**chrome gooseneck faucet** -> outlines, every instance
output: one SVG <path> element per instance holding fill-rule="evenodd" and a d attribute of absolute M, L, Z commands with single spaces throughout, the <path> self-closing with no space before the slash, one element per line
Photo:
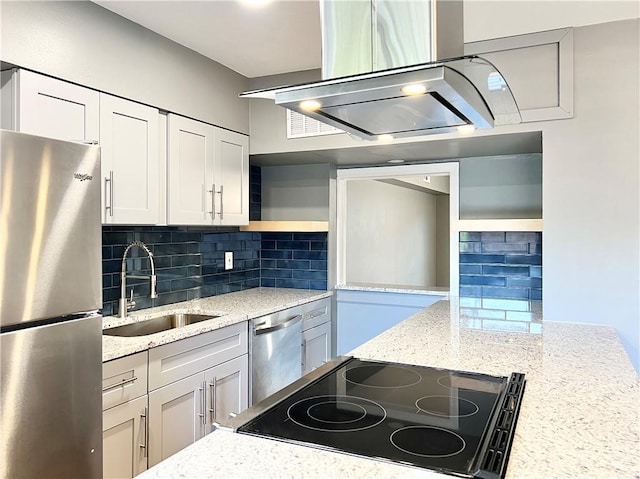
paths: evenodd
<path fill-rule="evenodd" d="M 126 278 L 139 279 L 144 279 L 149 278 L 150 282 L 150 298 L 152 299 L 157 298 L 157 292 L 156 288 L 157 280 L 155 273 L 155 267 L 152 253 L 144 243 L 140 241 L 134 241 L 128 245 L 124 252 L 122 261 L 121 282 L 121 296 L 119 302 L 119 318 L 126 318 L 128 310 L 136 306 L 132 297 L 129 301 L 126 296 Z M 137 246 L 143 249 L 146 253 L 148 255 L 151 267 L 151 275 L 126 275 L 126 259 L 129 251 L 133 246 Z M 132 288 L 132 295 L 133 297 L 133 290 Z"/>

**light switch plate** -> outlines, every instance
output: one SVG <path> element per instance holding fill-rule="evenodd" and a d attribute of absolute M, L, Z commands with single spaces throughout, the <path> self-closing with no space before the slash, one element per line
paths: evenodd
<path fill-rule="evenodd" d="M 233 252 L 225 252 L 225 265 L 224 270 L 229 270 L 233 269 Z"/>

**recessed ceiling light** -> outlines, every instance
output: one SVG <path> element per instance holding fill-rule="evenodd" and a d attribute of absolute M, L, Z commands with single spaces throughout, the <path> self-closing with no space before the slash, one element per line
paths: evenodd
<path fill-rule="evenodd" d="M 273 1 L 271 0 L 239 0 L 239 2 L 243 5 L 247 7 L 254 8 L 258 8 L 267 5 Z"/>
<path fill-rule="evenodd" d="M 316 111 L 321 108 L 322 104 L 319 101 L 315 100 L 306 100 L 299 103 L 300 108 L 307 111 Z"/>
<path fill-rule="evenodd" d="M 393 164 L 400 164 L 405 162 L 405 160 L 401 159 L 392 159 L 387 161 L 387 162 Z"/>
<path fill-rule="evenodd" d="M 401 90 L 404 94 L 409 96 L 418 95 L 424 94 L 427 90 L 426 86 L 423 84 L 408 84 L 401 88 Z"/>
<path fill-rule="evenodd" d="M 475 126 L 470 124 L 465 125 L 459 126 L 458 125 L 457 129 L 459 133 L 464 134 L 470 134 L 474 132 L 475 130 Z"/>
<path fill-rule="evenodd" d="M 388 143 L 388 142 L 392 142 L 394 138 L 392 135 L 388 134 L 382 134 L 377 136 L 378 141 Z"/>

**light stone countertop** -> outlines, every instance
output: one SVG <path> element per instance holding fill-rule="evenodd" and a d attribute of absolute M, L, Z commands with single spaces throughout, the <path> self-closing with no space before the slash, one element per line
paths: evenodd
<path fill-rule="evenodd" d="M 508 466 L 507 478 L 528 479 L 566 478 L 597 479 L 640 478 L 640 394 L 638 377 L 613 328 L 605 326 L 550 322 L 541 323 L 540 303 L 507 302 L 486 301 L 493 309 L 472 300 L 453 298 L 448 301 L 439 301 L 351 352 L 356 357 L 416 364 L 505 376 L 514 371 L 525 373 L 527 382 Z M 145 472 L 139 478 L 338 478 L 437 478 L 451 477 L 426 470 L 403 466 L 218 430 Z M 521 327 L 511 329 L 510 324 L 529 317 L 530 326 L 524 333 Z M 514 317 L 509 314 L 518 309 L 521 314 Z M 501 305 L 506 305 L 509 311 L 500 311 Z M 501 315 L 505 318 L 502 322 L 494 318 Z"/>
<path fill-rule="evenodd" d="M 331 296 L 333 291 L 322 291 L 269 288 L 254 288 L 247 290 L 199 299 L 133 312 L 124 320 L 113 316 L 103 318 L 103 329 L 146 320 L 170 313 L 190 313 L 220 315 L 219 317 L 187 326 L 149 335 L 136 337 L 123 337 L 103 335 L 103 362 L 132 354 L 158 346 L 272 313 Z"/>
<path fill-rule="evenodd" d="M 436 295 L 445 298 L 449 297 L 449 287 L 438 287 L 434 286 L 430 287 L 415 286 L 409 285 L 395 285 L 387 284 L 367 283 L 351 282 L 347 284 L 338 285 L 334 288 L 337 290 L 354 291 L 379 292 L 384 292 L 412 294 Z"/>

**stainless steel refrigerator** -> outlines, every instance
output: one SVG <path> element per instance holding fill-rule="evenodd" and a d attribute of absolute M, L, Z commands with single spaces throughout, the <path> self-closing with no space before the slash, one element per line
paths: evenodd
<path fill-rule="evenodd" d="M 101 278 L 100 147 L 55 140 L 0 129 L 0 478 L 97 478 L 102 476 L 101 345 L 101 318 L 99 311 L 102 306 Z"/>

